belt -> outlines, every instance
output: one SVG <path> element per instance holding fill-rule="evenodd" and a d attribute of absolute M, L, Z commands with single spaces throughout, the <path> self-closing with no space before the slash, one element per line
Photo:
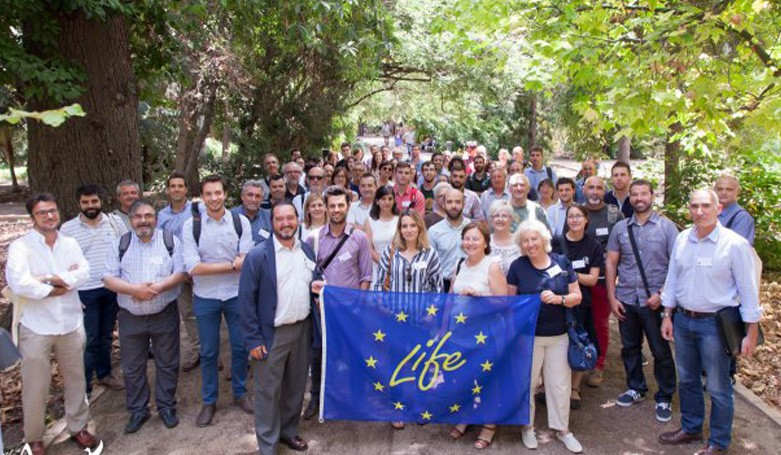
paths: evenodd
<path fill-rule="evenodd" d="M 677 311 L 682 313 L 691 318 L 697 319 L 701 319 L 706 318 L 713 317 L 717 314 L 714 312 L 698 312 L 679 307 L 678 307 Z"/>

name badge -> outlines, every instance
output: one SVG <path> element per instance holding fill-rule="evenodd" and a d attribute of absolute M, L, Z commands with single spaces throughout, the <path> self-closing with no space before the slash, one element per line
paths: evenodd
<path fill-rule="evenodd" d="M 586 267 L 586 263 L 585 259 L 580 259 L 572 262 L 573 269 L 582 269 Z"/>
<path fill-rule="evenodd" d="M 712 258 L 706 257 L 697 257 L 696 262 L 697 266 L 710 267 L 713 265 L 712 262 Z"/>
<path fill-rule="evenodd" d="M 315 265 L 314 261 L 308 260 L 310 259 L 305 259 L 305 264 L 306 268 L 310 271 L 312 271 L 315 269 Z"/>
<path fill-rule="evenodd" d="M 343 253 L 337 258 L 342 262 L 344 262 L 348 261 L 352 257 L 350 252 L 348 251 Z"/>
<path fill-rule="evenodd" d="M 270 234 L 266 229 L 261 228 L 258 232 L 261 237 L 265 239 L 269 238 Z"/>
<path fill-rule="evenodd" d="M 549 268 L 546 272 L 550 278 L 553 278 L 557 276 L 562 273 L 562 270 L 558 264 L 556 264 Z"/>
<path fill-rule="evenodd" d="M 416 271 L 425 269 L 427 266 L 428 265 L 424 262 L 417 262 L 412 265 L 413 270 L 417 270 Z"/>
<path fill-rule="evenodd" d="M 603 227 L 601 228 L 597 228 L 596 231 L 596 235 L 599 236 L 605 236 L 609 235 L 609 231 L 607 227 Z"/>
<path fill-rule="evenodd" d="M 159 256 L 152 256 L 146 259 L 150 265 L 160 266 L 163 264 L 163 258 Z"/>
<path fill-rule="evenodd" d="M 406 200 L 408 201 L 402 201 L 402 205 L 404 208 L 408 208 L 410 206 L 411 202 L 411 201 Z"/>

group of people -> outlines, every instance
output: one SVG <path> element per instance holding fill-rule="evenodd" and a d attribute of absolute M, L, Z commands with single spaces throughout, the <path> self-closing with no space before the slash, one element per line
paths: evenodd
<path fill-rule="evenodd" d="M 535 400 L 545 401 L 549 427 L 572 453 L 584 450 L 570 429 L 570 410 L 581 407 L 583 383 L 596 388 L 603 382 L 611 313 L 618 318 L 627 388 L 615 401 L 625 408 L 643 400 L 649 391 L 643 373 L 642 341 L 647 338 L 653 356 L 656 390 L 654 415 L 661 423 L 673 419 L 671 403 L 677 387 L 681 404 L 681 429 L 660 435 L 663 445 L 701 441 L 705 413 L 701 375 L 705 371 L 712 403 L 709 438 L 699 455 L 725 453 L 731 443 L 733 358 L 726 354 L 714 318 L 721 308 L 737 306 L 748 330 L 740 354 L 750 355 L 756 344 L 760 311 L 753 255 L 753 217 L 738 205 L 739 180 L 724 173 L 711 188 L 692 191 L 688 202 L 693 225 L 679 233 L 676 225 L 654 209 L 654 187 L 648 180 L 633 179 L 629 164 L 617 161 L 610 170 L 610 191 L 594 160 L 586 160 L 577 179 L 559 177 L 544 161 L 543 147 L 532 147 L 526 162 L 523 149 L 501 150 L 493 161 L 484 147 L 470 141 L 463 153 L 434 152 L 424 161 L 420 146 L 360 148 L 345 143 L 340 151 L 307 160 L 297 149 L 283 166 L 274 153 L 263 156 L 264 178 L 243 182 L 240 206 L 227 210 L 224 179 L 208 175 L 200 182 L 200 201 L 190 201 L 185 176 L 174 172 L 166 181 L 167 205 L 158 211 L 133 181 L 117 185 L 118 210 L 105 212 L 100 187 L 85 184 L 75 191 L 81 213 L 62 225 L 55 196 L 37 193 L 26 203 L 34 229 L 11 244 L 6 269 L 8 286 L 23 304 L 19 342 L 22 353 L 24 432 L 33 454 L 46 453 L 42 441 L 52 347 L 65 382 L 65 419 L 76 443 L 93 448 L 98 440 L 86 430 L 91 383 L 126 390 L 127 433 L 137 432 L 151 416 L 147 360 L 155 361 L 155 408 L 166 428 L 177 426 L 176 391 L 180 372 L 200 367 L 202 405 L 194 424 L 201 427 L 210 425 L 217 411 L 221 319 L 226 320 L 230 349 L 230 378 L 234 405 L 253 417 L 260 454 L 274 454 L 280 442 L 297 451 L 309 447 L 298 431 L 300 415 L 309 420 L 318 413 L 322 359 L 317 294 L 325 284 L 380 292 L 451 293 L 474 296 L 538 294 L 542 303 L 536 325 L 531 376 L 530 424 L 522 430 L 522 445 L 536 449 Z M 572 312 L 600 351 L 595 370 L 586 374 L 570 371 L 566 313 Z M 122 378 L 111 369 L 111 336 L 118 321 Z M 474 443 L 479 450 L 491 446 L 497 426 L 483 424 Z M 450 437 L 461 439 L 468 425 L 454 426 Z M 254 394 L 248 392 L 247 379 L 250 366 L 254 373 Z M 304 409 L 304 395 L 311 376 L 311 399 Z M 402 430 L 405 422 L 391 422 L 392 427 Z"/>

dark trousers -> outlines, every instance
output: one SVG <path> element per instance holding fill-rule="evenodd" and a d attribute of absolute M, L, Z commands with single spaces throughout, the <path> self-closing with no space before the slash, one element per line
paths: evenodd
<path fill-rule="evenodd" d="M 621 353 L 627 379 L 627 387 L 645 394 L 648 390 L 643 371 L 642 348 L 644 333 L 654 358 L 654 373 L 659 389 L 655 395 L 656 402 L 671 402 L 676 386 L 676 377 L 675 366 L 669 343 L 662 338 L 660 329 L 661 323 L 661 311 L 655 311 L 644 305 L 633 305 L 624 303 L 625 313 L 625 319 L 619 323 L 622 346 Z"/>
<path fill-rule="evenodd" d="M 105 288 L 98 288 L 85 291 L 79 291 L 79 296 L 84 308 L 84 324 L 86 336 L 86 344 L 84 353 L 85 377 L 88 393 L 91 389 L 91 382 L 93 373 L 97 376 L 98 380 L 103 379 L 111 373 L 111 352 L 113 331 L 117 316 L 117 298 L 115 293 Z"/>
<path fill-rule="evenodd" d="M 131 414 L 148 411 L 150 392 L 147 376 L 147 367 L 150 345 L 155 364 L 155 401 L 158 412 L 163 409 L 175 408 L 180 356 L 180 322 L 176 299 L 158 313 L 140 316 L 135 315 L 124 309 L 120 309 L 118 314 L 121 362 L 126 389 L 126 407 Z"/>
<path fill-rule="evenodd" d="M 280 438 L 291 439 L 298 434 L 298 427 L 306 384 L 306 370 L 309 363 L 311 317 L 303 321 L 275 328 L 273 344 L 269 349 L 267 357 L 260 361 L 253 360 L 255 387 L 255 430 L 260 455 L 274 455 Z"/>
<path fill-rule="evenodd" d="M 599 346 L 592 310 L 590 304 L 586 305 L 580 304 L 572 308 L 577 322 L 587 333 L 591 341 L 592 341 L 599 352 Z M 586 292 L 590 292 L 587 289 Z"/>

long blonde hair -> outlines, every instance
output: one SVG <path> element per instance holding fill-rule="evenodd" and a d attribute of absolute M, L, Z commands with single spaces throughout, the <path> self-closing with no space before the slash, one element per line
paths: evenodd
<path fill-rule="evenodd" d="M 325 202 L 322 194 L 316 193 L 310 193 L 307 197 L 304 203 L 304 224 L 308 229 L 311 225 L 312 221 L 311 216 L 309 209 L 312 203 L 318 200 L 322 201 L 325 206 Z M 327 211 L 324 216 L 325 218 L 324 220 L 327 224 Z"/>
<path fill-rule="evenodd" d="M 401 234 L 401 228 L 403 219 L 405 216 L 413 219 L 418 227 L 417 247 L 422 250 L 430 247 L 429 239 L 427 233 L 424 221 L 420 214 L 414 209 L 407 208 L 399 215 L 396 230 L 392 242 L 393 249 L 401 250 L 405 250 L 407 246 L 405 240 Z"/>

